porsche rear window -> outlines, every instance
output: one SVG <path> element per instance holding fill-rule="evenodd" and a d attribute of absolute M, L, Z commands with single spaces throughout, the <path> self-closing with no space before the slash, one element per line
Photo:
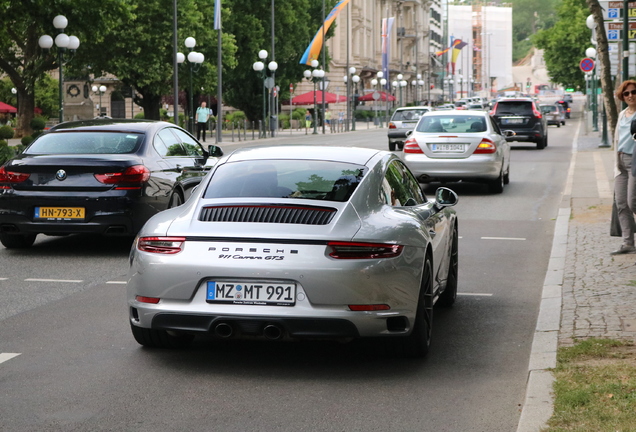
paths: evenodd
<path fill-rule="evenodd" d="M 30 154 L 121 154 L 132 153 L 136 151 L 144 136 L 143 134 L 132 133 L 128 132 L 116 132 L 98 131 L 90 132 L 87 131 L 83 132 L 59 132 L 42 135 L 29 146 L 25 153 Z"/>
<path fill-rule="evenodd" d="M 338 162 L 303 160 L 251 160 L 223 164 L 216 169 L 210 182 L 204 194 L 204 198 L 235 198 L 252 197 L 291 198 L 345 202 L 350 198 L 364 176 L 366 168 L 362 166 Z"/>

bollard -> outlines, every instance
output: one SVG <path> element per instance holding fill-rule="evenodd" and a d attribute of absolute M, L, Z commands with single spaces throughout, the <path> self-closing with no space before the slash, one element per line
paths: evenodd
<path fill-rule="evenodd" d="M 255 130 L 254 123 L 252 120 L 252 126 L 251 124 L 252 132 L 252 140 L 255 140 Z"/>

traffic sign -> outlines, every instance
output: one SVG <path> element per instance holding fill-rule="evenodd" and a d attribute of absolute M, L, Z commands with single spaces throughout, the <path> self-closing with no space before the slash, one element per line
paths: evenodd
<path fill-rule="evenodd" d="M 590 58 L 583 58 L 580 62 L 580 69 L 584 72 L 589 72 L 593 70 L 595 66 L 595 61 Z"/>
<path fill-rule="evenodd" d="M 623 1 L 610 1 L 608 2 L 602 1 L 603 5 L 602 4 L 603 18 L 606 20 L 619 19 L 623 19 Z M 632 19 L 636 18 L 636 2 L 628 2 L 628 18 Z"/>
<path fill-rule="evenodd" d="M 606 31 L 608 42 L 616 42 L 623 39 L 623 24 L 616 22 L 606 22 Z M 629 21 L 628 26 L 628 40 L 636 40 L 636 21 Z"/>

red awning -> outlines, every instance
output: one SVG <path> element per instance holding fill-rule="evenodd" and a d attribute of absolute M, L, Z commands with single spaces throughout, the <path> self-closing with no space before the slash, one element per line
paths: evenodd
<path fill-rule="evenodd" d="M 17 113 L 17 109 L 14 107 L 2 102 L 0 102 L 0 113 Z"/>
<path fill-rule="evenodd" d="M 385 92 L 378 92 L 380 95 L 379 101 L 386 101 L 388 96 L 388 101 L 394 101 L 396 100 L 395 96 L 392 95 Z M 359 101 L 374 101 L 376 100 L 372 97 L 374 92 L 370 92 L 366 94 L 365 95 L 358 98 Z"/>
<path fill-rule="evenodd" d="M 291 100 L 292 105 L 310 105 L 314 103 L 314 93 L 315 92 L 311 91 L 295 97 Z M 344 103 L 347 100 L 345 96 L 341 96 L 333 93 L 324 92 L 325 98 L 325 103 L 336 103 L 340 102 Z M 316 91 L 316 103 L 321 104 L 322 100 L 323 91 Z"/>

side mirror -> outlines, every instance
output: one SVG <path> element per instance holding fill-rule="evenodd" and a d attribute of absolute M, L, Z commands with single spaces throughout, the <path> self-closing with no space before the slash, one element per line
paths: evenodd
<path fill-rule="evenodd" d="M 456 193 L 450 189 L 445 187 L 441 187 L 436 190 L 435 197 L 435 201 L 438 207 L 447 207 L 456 205 L 458 201 L 458 197 Z"/>
<path fill-rule="evenodd" d="M 506 130 L 504 131 L 503 132 L 504 136 L 507 137 L 515 136 L 516 134 L 517 133 L 511 130 Z"/>
<path fill-rule="evenodd" d="M 209 145 L 208 148 L 208 153 L 209 157 L 219 157 L 223 156 L 223 152 L 221 148 L 215 145 Z"/>
<path fill-rule="evenodd" d="M 407 139 L 413 132 L 413 130 L 408 130 L 410 131 L 407 131 L 405 135 L 406 135 Z"/>

